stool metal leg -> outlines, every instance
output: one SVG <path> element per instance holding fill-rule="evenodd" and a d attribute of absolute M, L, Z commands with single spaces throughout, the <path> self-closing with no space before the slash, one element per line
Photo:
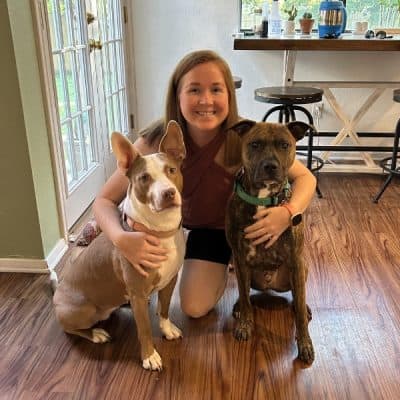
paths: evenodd
<path fill-rule="evenodd" d="M 398 173 L 396 169 L 397 165 L 398 152 L 400 133 L 400 119 L 399 119 L 396 126 L 394 142 L 393 149 L 393 151 L 391 159 L 391 164 L 390 169 L 387 169 L 390 171 L 388 176 L 386 180 L 382 186 L 381 189 L 378 194 L 374 197 L 373 202 L 377 203 L 384 192 L 389 185 L 393 177 L 396 173 Z"/>
<path fill-rule="evenodd" d="M 267 111 L 262 120 L 264 123 L 268 119 L 270 115 L 277 111 L 279 111 L 283 108 L 282 107 L 281 105 L 273 107 L 271 109 Z"/>

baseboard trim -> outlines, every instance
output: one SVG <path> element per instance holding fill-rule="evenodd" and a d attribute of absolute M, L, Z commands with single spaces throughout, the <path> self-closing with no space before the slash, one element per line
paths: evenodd
<path fill-rule="evenodd" d="M 46 274 L 50 272 L 49 268 L 48 268 L 46 260 L 42 259 L 37 259 L 15 258 L 0 258 L 0 272 L 8 272 L 31 273 L 35 273 Z"/>
<path fill-rule="evenodd" d="M 49 254 L 46 259 L 47 265 L 50 270 L 53 270 L 57 265 L 68 249 L 68 245 L 65 240 L 66 239 L 60 239 L 56 245 L 51 251 Z"/>
<path fill-rule="evenodd" d="M 51 270 L 53 270 L 57 264 L 61 259 L 68 249 L 68 247 L 64 239 L 61 239 L 51 251 L 46 259 L 39 259 L 17 258 L 0 258 L 0 272 L 32 273 L 49 274 Z"/>

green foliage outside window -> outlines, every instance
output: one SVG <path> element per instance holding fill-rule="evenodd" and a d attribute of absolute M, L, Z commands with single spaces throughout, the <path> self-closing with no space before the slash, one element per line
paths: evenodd
<path fill-rule="evenodd" d="M 346 7 L 348 15 L 347 30 L 353 29 L 355 21 L 368 21 L 370 28 L 400 28 L 400 0 L 346 0 Z M 251 30 L 259 21 L 260 16 L 256 10 L 261 8 L 264 0 L 241 0 L 241 29 L 247 30 Z M 285 18 L 284 9 L 289 9 L 293 6 L 297 7 L 299 17 L 306 12 L 310 12 L 318 22 L 320 0 L 281 0 L 280 3 L 282 18 Z M 271 0 L 268 2 L 271 6 Z"/>

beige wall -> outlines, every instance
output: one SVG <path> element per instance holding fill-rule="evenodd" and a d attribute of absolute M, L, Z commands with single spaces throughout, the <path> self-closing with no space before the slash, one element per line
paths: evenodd
<path fill-rule="evenodd" d="M 2 143 L 0 147 L 0 258 L 12 258 L 45 259 L 61 238 L 57 212 L 56 199 L 46 125 L 44 115 L 39 75 L 36 56 L 29 0 L 8 1 L 0 0 L 0 128 Z"/>

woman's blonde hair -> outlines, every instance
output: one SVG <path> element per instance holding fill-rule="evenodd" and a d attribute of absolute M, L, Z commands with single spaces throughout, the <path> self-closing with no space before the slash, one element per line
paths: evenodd
<path fill-rule="evenodd" d="M 169 120 L 176 120 L 180 125 L 183 131 L 186 132 L 186 121 L 181 112 L 179 104 L 179 97 L 180 83 L 183 76 L 198 65 L 210 62 L 214 63 L 219 67 L 224 78 L 228 93 L 229 110 L 228 115 L 221 127 L 223 131 L 226 131 L 227 135 L 225 150 L 224 162 L 226 166 L 230 166 L 237 165 L 240 160 L 240 140 L 236 133 L 232 131 L 228 132 L 229 128 L 239 120 L 234 83 L 233 77 L 226 61 L 213 51 L 209 50 L 198 50 L 190 53 L 183 57 L 176 67 L 169 81 L 166 98 L 164 119 L 157 121 L 142 132 L 148 142 L 152 143 L 159 138 Z"/>

